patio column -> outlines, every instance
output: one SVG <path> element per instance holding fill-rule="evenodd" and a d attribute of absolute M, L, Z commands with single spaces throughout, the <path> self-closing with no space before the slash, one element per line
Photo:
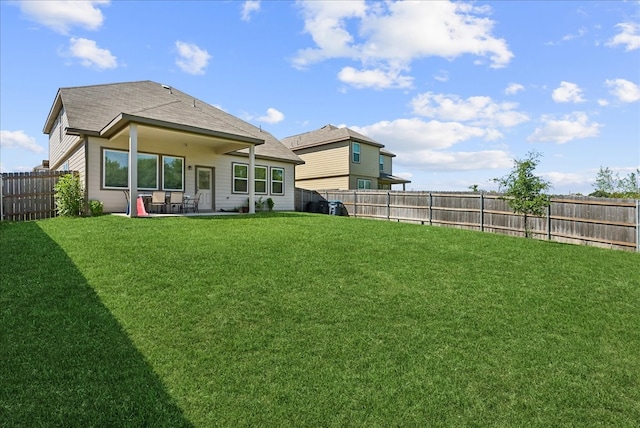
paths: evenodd
<path fill-rule="evenodd" d="M 255 146 L 251 145 L 249 148 L 249 163 L 248 180 L 249 202 L 249 213 L 254 215 L 255 211 Z"/>
<path fill-rule="evenodd" d="M 138 217 L 137 206 L 138 187 L 137 172 L 137 152 L 138 148 L 137 129 L 137 124 L 129 124 L 129 163 L 128 167 L 129 177 L 130 203 L 130 217 Z"/>

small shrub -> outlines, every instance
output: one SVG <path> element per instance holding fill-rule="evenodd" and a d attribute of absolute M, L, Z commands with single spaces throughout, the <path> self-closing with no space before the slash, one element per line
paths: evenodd
<path fill-rule="evenodd" d="M 272 198 L 268 198 L 266 201 L 267 206 L 269 211 L 273 211 L 273 208 L 275 204 Z"/>
<path fill-rule="evenodd" d="M 55 192 L 54 197 L 56 205 L 56 210 L 59 216 L 74 217 L 82 215 L 84 202 L 84 192 L 78 175 L 70 174 L 64 174 L 54 187 Z"/>
<path fill-rule="evenodd" d="M 91 214 L 91 216 L 99 216 L 103 214 L 103 204 L 101 201 L 97 200 L 90 200 L 89 203 L 89 207 Z"/>

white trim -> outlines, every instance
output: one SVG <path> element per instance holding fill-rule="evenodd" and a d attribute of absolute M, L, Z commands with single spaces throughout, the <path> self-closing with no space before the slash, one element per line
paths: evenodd
<path fill-rule="evenodd" d="M 255 146 L 251 145 L 249 148 L 249 168 L 248 173 L 249 207 L 249 213 L 254 215 L 255 211 L 255 150 Z"/>
<path fill-rule="evenodd" d="M 138 147 L 137 132 L 137 125 L 133 123 L 129 125 L 129 190 L 130 196 L 129 200 L 130 210 L 129 208 L 130 217 L 138 217 L 137 206 L 138 187 L 137 172 L 137 151 Z"/>

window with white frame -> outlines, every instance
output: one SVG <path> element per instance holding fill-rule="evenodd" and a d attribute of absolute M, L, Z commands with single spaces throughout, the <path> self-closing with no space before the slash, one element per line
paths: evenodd
<path fill-rule="evenodd" d="M 267 194 L 267 167 L 263 166 L 255 166 L 255 194 Z"/>
<path fill-rule="evenodd" d="M 381 155 L 379 157 L 379 170 L 382 171 L 384 170 L 384 157 L 385 156 Z"/>
<path fill-rule="evenodd" d="M 278 195 L 284 195 L 284 168 L 272 167 L 271 170 L 271 194 Z"/>
<path fill-rule="evenodd" d="M 169 190 L 180 191 L 184 190 L 184 158 L 172 156 L 163 156 L 163 190 Z"/>
<path fill-rule="evenodd" d="M 357 189 L 371 189 L 371 180 L 369 179 L 357 179 Z"/>
<path fill-rule="evenodd" d="M 244 164 L 234 163 L 232 164 L 233 174 L 233 193 L 248 193 L 248 165 Z"/>
<path fill-rule="evenodd" d="M 360 163 L 360 152 L 361 146 L 360 148 L 360 143 L 354 142 L 353 141 L 352 148 L 352 161 L 355 163 Z"/>

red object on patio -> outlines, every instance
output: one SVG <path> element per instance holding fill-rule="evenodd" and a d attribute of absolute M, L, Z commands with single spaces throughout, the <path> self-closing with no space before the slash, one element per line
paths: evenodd
<path fill-rule="evenodd" d="M 137 210 L 138 216 L 148 216 L 148 214 L 146 211 L 144 204 L 143 198 L 140 195 L 137 199 Z"/>

